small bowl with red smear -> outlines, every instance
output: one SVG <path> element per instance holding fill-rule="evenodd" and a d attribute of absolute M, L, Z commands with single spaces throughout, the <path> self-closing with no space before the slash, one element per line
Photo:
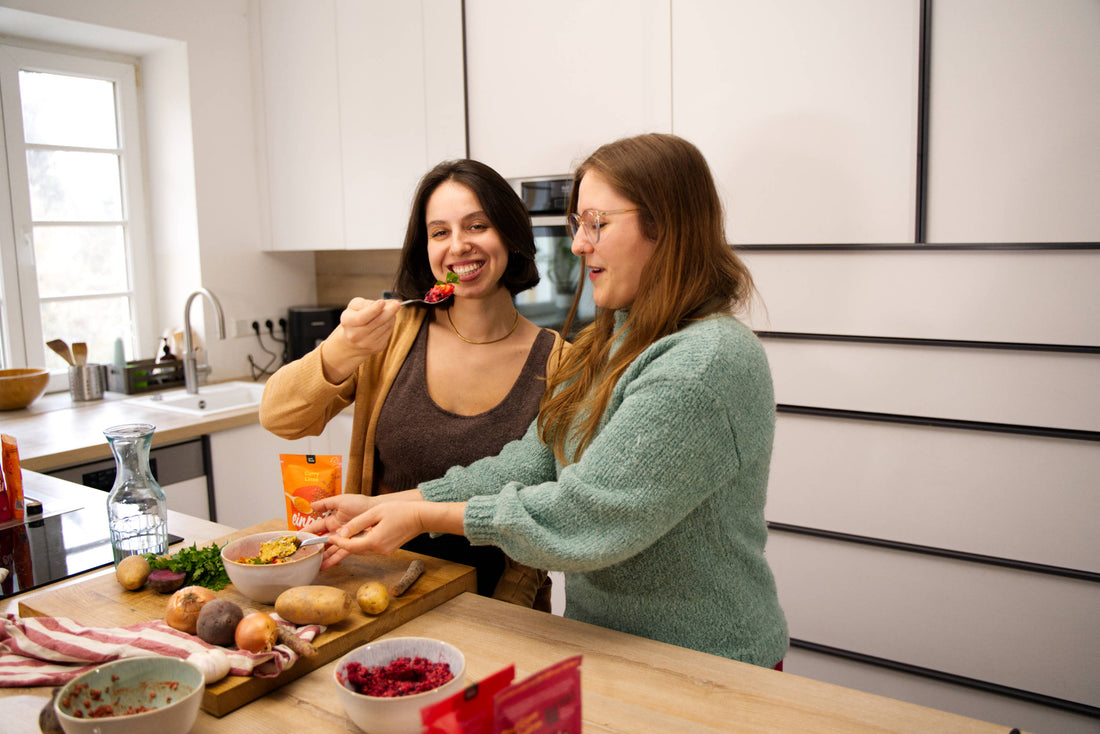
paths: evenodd
<path fill-rule="evenodd" d="M 58 721 L 66 734 L 185 734 L 194 726 L 205 689 L 203 672 L 190 663 L 173 657 L 151 656 L 123 659 L 103 664 L 75 678 L 59 690 L 53 704 Z"/>
<path fill-rule="evenodd" d="M 341 702 L 348 716 L 360 729 L 371 734 L 398 734 L 421 731 L 420 709 L 452 695 L 464 687 L 465 657 L 457 648 L 440 640 L 416 637 L 394 637 L 375 640 L 350 651 L 337 664 L 334 675 Z"/>

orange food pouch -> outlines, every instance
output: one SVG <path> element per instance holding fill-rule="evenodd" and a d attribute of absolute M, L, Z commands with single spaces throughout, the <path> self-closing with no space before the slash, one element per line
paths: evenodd
<path fill-rule="evenodd" d="M 340 494 L 342 485 L 342 457 L 338 455 L 302 455 L 280 454 L 280 460 L 289 530 L 298 530 L 319 516 L 312 510 L 311 502 Z"/>
<path fill-rule="evenodd" d="M 22 486 L 22 477 L 17 442 L 13 436 L 2 434 L 0 438 L 2 445 L 2 466 L 4 486 L 7 501 L 10 507 L 11 519 L 23 520 L 25 513 L 25 504 Z"/>

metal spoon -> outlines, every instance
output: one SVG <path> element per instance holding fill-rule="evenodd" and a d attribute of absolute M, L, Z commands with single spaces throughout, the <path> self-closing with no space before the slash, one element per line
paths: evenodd
<path fill-rule="evenodd" d="M 322 544 L 328 541 L 328 536 L 327 535 L 323 536 L 319 536 L 311 538 L 304 540 L 300 543 L 299 548 L 317 544 Z"/>

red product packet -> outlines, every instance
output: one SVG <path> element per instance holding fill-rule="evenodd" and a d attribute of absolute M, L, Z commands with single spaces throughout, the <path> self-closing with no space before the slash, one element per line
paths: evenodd
<path fill-rule="evenodd" d="M 582 656 L 575 656 L 559 662 L 498 693 L 494 700 L 494 713 L 493 734 L 582 734 L 580 667 Z"/>
<path fill-rule="evenodd" d="M 498 692 L 506 687 L 514 679 L 514 664 L 509 666 L 464 689 L 448 698 L 422 708 L 420 713 L 423 726 L 420 734 L 493 734 L 493 714 L 494 698 Z"/>
<path fill-rule="evenodd" d="M 318 516 L 311 508 L 311 503 L 319 499 L 330 497 L 341 493 L 342 481 L 342 455 L 302 455 L 280 454 L 280 460 L 286 506 L 288 530 L 299 530 Z"/>
<path fill-rule="evenodd" d="M 12 519 L 13 515 L 12 503 L 6 489 L 6 483 L 3 479 L 3 473 L 0 471 L 0 522 L 4 522 Z"/>
<path fill-rule="evenodd" d="M 0 434 L 0 442 L 2 442 L 2 468 L 5 491 L 11 512 L 11 519 L 24 520 L 25 508 L 20 464 L 16 439 L 8 434 Z"/>

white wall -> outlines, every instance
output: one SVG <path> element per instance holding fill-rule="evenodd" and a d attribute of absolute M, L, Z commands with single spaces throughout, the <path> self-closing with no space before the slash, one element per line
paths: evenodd
<path fill-rule="evenodd" d="M 209 289 L 221 300 L 228 321 L 278 316 L 292 305 L 316 302 L 313 253 L 265 253 L 261 251 L 261 216 L 258 187 L 248 0 L 0 0 L 2 32 L 74 46 L 125 53 L 141 59 L 149 182 L 148 195 L 158 291 L 157 328 L 182 328 L 184 303 L 188 294 L 200 285 Z M 204 335 L 214 380 L 248 375 L 247 354 L 261 356 L 254 338 L 217 340 L 212 316 L 195 306 L 191 324 Z M 144 356 L 152 357 L 155 343 L 148 346 Z"/>

